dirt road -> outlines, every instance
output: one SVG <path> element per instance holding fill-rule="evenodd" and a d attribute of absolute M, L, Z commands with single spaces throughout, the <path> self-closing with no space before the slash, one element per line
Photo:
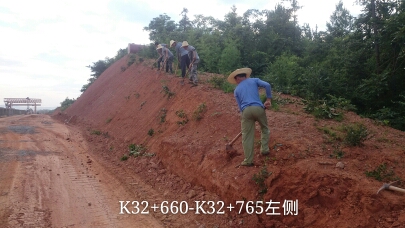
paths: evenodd
<path fill-rule="evenodd" d="M 162 227 L 162 222 L 150 215 L 119 215 L 120 209 L 119 200 L 133 200 L 134 193 L 129 194 L 125 189 L 121 188 L 119 182 L 87 153 L 87 145 L 79 131 L 73 127 L 56 122 L 46 115 L 32 115 L 28 116 L 16 116 L 4 118 L 0 118 L 0 223 L 4 227 Z"/>

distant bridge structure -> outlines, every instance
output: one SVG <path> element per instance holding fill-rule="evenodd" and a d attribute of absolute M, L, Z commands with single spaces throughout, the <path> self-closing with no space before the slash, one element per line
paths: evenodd
<path fill-rule="evenodd" d="M 28 98 L 4 98 L 5 106 L 7 110 L 8 108 L 8 115 L 12 114 L 11 113 L 11 110 L 13 106 L 27 106 L 27 113 L 28 113 L 33 110 L 29 107 L 32 106 L 34 106 L 34 111 L 32 112 L 36 114 L 36 107 L 41 105 L 42 102 L 41 99 L 26 97 Z"/>

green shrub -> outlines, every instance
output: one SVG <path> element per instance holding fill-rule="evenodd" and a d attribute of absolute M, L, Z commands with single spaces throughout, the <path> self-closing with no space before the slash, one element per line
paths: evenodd
<path fill-rule="evenodd" d="M 181 125 L 185 125 L 189 120 L 186 113 L 182 110 L 177 110 L 175 114 L 182 119 L 181 121 L 177 121 L 177 124 Z"/>
<path fill-rule="evenodd" d="M 120 160 L 122 161 L 126 161 L 128 158 L 128 156 L 127 155 L 123 155 Z"/>
<path fill-rule="evenodd" d="M 350 146 L 354 146 L 363 145 L 363 142 L 366 140 L 369 133 L 366 127 L 362 124 L 356 124 L 352 125 L 345 127 L 346 136 L 344 140 L 346 144 Z"/>
<path fill-rule="evenodd" d="M 260 195 L 267 193 L 267 186 L 265 185 L 265 181 L 272 173 L 267 171 L 267 167 L 265 164 L 260 171 L 256 174 L 253 175 L 252 179 L 259 187 L 259 191 L 258 191 Z"/>
<path fill-rule="evenodd" d="M 207 108 L 205 104 L 206 103 L 204 103 L 200 104 L 197 108 L 198 109 L 194 111 L 193 115 L 193 119 L 197 121 L 201 120 L 203 118 L 203 114 L 206 112 Z"/>
<path fill-rule="evenodd" d="M 152 129 L 149 129 L 148 134 L 149 136 L 153 136 L 154 134 L 154 129 L 150 128 Z"/>
<path fill-rule="evenodd" d="M 146 148 L 143 145 L 131 144 L 129 146 L 129 155 L 132 156 L 136 157 L 140 156 L 144 153 L 146 152 Z"/>
<path fill-rule="evenodd" d="M 400 180 L 400 178 L 396 177 L 393 170 L 392 169 L 388 170 L 387 171 L 387 167 L 386 163 L 382 163 L 384 164 L 381 164 L 373 170 L 371 171 L 366 171 L 365 173 L 367 177 L 372 177 L 377 180 L 380 181 L 391 181 Z"/>
<path fill-rule="evenodd" d="M 220 89 L 226 93 L 230 93 L 234 91 L 235 87 L 236 86 L 231 84 L 227 81 L 227 77 L 223 76 L 218 76 L 216 75 L 207 81 L 211 84 L 216 88 Z"/>
<path fill-rule="evenodd" d="M 339 121 L 343 120 L 343 114 L 340 112 L 335 108 L 328 105 L 325 100 L 304 100 L 304 105 L 305 103 L 304 110 L 308 113 L 309 113 L 313 115 L 317 118 L 324 119 L 335 119 Z"/>

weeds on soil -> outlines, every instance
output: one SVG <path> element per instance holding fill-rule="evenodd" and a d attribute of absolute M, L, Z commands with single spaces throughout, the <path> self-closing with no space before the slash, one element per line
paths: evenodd
<path fill-rule="evenodd" d="M 160 118 L 160 123 L 164 123 L 166 120 L 167 109 L 163 108 L 160 110 L 160 115 L 161 113 Z"/>
<path fill-rule="evenodd" d="M 182 110 L 177 110 L 175 114 L 182 119 L 181 121 L 177 121 L 177 124 L 180 125 L 185 125 L 189 120 L 186 113 Z"/>
<path fill-rule="evenodd" d="M 128 158 L 128 156 L 127 155 L 123 155 L 120 160 L 122 161 L 126 161 Z"/>
<path fill-rule="evenodd" d="M 366 127 L 362 124 L 354 124 L 352 125 L 347 126 L 343 129 L 346 131 L 346 136 L 344 140 L 347 145 L 352 146 L 360 146 L 364 144 L 362 143 L 366 140 L 369 133 Z"/>
<path fill-rule="evenodd" d="M 265 164 L 258 173 L 253 175 L 252 179 L 259 187 L 259 188 L 258 192 L 261 197 L 266 193 L 267 193 L 267 187 L 265 183 L 265 180 L 273 173 L 267 171 L 267 165 Z"/>
<path fill-rule="evenodd" d="M 136 55 L 132 54 L 129 56 L 129 58 L 127 64 L 128 67 L 132 65 L 132 64 L 136 62 Z"/>
<path fill-rule="evenodd" d="M 152 129 L 149 129 L 148 134 L 149 136 L 153 136 L 154 134 L 154 129 L 150 128 Z"/>
<path fill-rule="evenodd" d="M 146 153 L 147 149 L 141 144 L 139 145 L 135 144 L 131 144 L 127 147 L 129 147 L 129 156 L 137 157 L 142 156 L 151 157 L 156 155 L 153 153 Z"/>
<path fill-rule="evenodd" d="M 164 89 L 162 90 L 165 94 L 163 95 L 166 96 L 167 94 L 168 99 L 169 99 L 175 95 L 175 93 L 169 90 L 171 89 L 167 88 L 169 87 L 165 85 L 161 87 Z"/>
<path fill-rule="evenodd" d="M 387 182 L 391 181 L 400 180 L 400 178 L 396 176 L 393 170 L 394 169 L 387 170 L 387 164 L 385 163 L 383 163 L 381 164 L 373 170 L 371 171 L 366 171 L 365 173 L 367 177 L 372 177 L 377 180 L 379 181 L 383 181 Z"/>
<path fill-rule="evenodd" d="M 206 107 L 205 103 L 201 103 L 203 104 L 200 104 L 194 112 L 193 115 L 193 119 L 197 121 L 201 120 L 203 118 L 203 114 L 207 111 L 207 107 Z"/>
<path fill-rule="evenodd" d="M 340 159 L 344 156 L 344 152 L 338 148 L 336 148 L 335 150 L 334 148 L 333 154 L 330 154 L 330 157 L 333 158 Z"/>
<path fill-rule="evenodd" d="M 101 135 L 102 134 L 101 131 L 97 130 L 93 130 L 89 133 L 92 135 Z"/>
<path fill-rule="evenodd" d="M 230 93 L 234 91 L 235 86 L 229 83 L 226 78 L 225 76 L 218 76 L 216 75 L 207 81 L 211 84 L 216 88 L 220 89 L 226 93 Z"/>

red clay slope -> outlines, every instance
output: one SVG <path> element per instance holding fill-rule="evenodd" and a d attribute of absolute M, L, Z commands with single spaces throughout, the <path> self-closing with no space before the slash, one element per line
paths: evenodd
<path fill-rule="evenodd" d="M 128 164 L 126 169 L 130 170 L 135 167 L 144 167 L 137 170 L 149 169 L 147 159 L 156 159 L 160 166 L 194 186 L 200 186 L 207 192 L 217 194 L 221 200 L 234 204 L 239 200 L 255 201 L 260 200 L 277 202 L 281 203 L 271 205 L 279 215 L 268 215 L 264 212 L 238 215 L 231 211 L 226 213 L 242 219 L 224 226 L 241 227 L 360 227 L 401 227 L 405 222 L 405 204 L 403 194 L 387 191 L 375 195 L 382 183 L 366 176 L 364 172 L 373 170 L 381 164 L 386 163 L 388 168 L 393 170 L 397 177 L 405 180 L 404 159 L 405 150 L 404 133 L 387 127 L 374 125 L 369 119 L 364 119 L 352 113 L 346 113 L 344 122 L 315 120 L 313 116 L 304 113 L 300 99 L 279 95 L 279 99 L 288 102 L 276 110 L 267 111 L 271 131 L 270 144 L 271 154 L 265 158 L 258 154 L 258 142 L 255 157 L 255 167 L 247 168 L 243 167 L 235 168 L 243 159 L 243 155 L 228 159 L 225 150 L 225 144 L 240 132 L 239 114 L 233 94 L 226 94 L 214 88 L 206 82 L 209 75 L 199 75 L 200 83 L 198 87 L 190 88 L 189 84 L 180 85 L 180 79 L 171 75 L 159 74 L 144 62 L 134 64 L 122 72 L 121 67 L 127 65 L 128 55 L 112 65 L 65 111 L 66 119 L 72 117 L 71 123 L 90 130 L 98 130 L 104 133 L 108 132 L 108 137 L 89 136 L 96 143 L 103 157 L 116 164 Z M 320 128 L 334 128 L 356 122 L 363 123 L 372 134 L 362 147 L 349 147 L 341 148 L 345 155 L 341 159 L 331 158 L 335 148 L 333 143 L 327 143 L 326 135 Z M 156 158 L 132 157 L 127 161 L 119 161 L 123 154 L 128 154 L 128 146 L 132 143 L 145 145 L 150 153 L 156 153 Z M 284 215 L 283 204 L 285 200 L 298 200 L 298 215 Z M 259 186 L 251 179 L 265 169 L 271 174 L 264 182 L 264 187 Z M 204 103 L 207 109 L 200 121 L 193 120 L 193 114 Z M 187 114 L 189 121 L 183 125 L 179 124 L 183 119 L 175 114 L 181 111 Z M 162 86 L 166 87 L 175 94 L 169 99 Z M 233 147 L 243 154 L 239 139 Z M 345 165 L 342 169 L 334 166 L 340 161 Z M 259 194 L 260 189 L 267 189 L 267 193 Z M 147 134 L 152 128 L 155 133 L 151 136 Z M 273 212 L 269 207 L 265 205 L 266 212 Z M 186 195 L 187 191 L 179 190 L 180 194 Z M 148 179 L 148 174 L 138 171 Z M 163 109 L 168 110 L 164 119 Z M 259 130 L 255 138 L 259 141 Z M 151 178 L 151 186 L 155 182 Z"/>

